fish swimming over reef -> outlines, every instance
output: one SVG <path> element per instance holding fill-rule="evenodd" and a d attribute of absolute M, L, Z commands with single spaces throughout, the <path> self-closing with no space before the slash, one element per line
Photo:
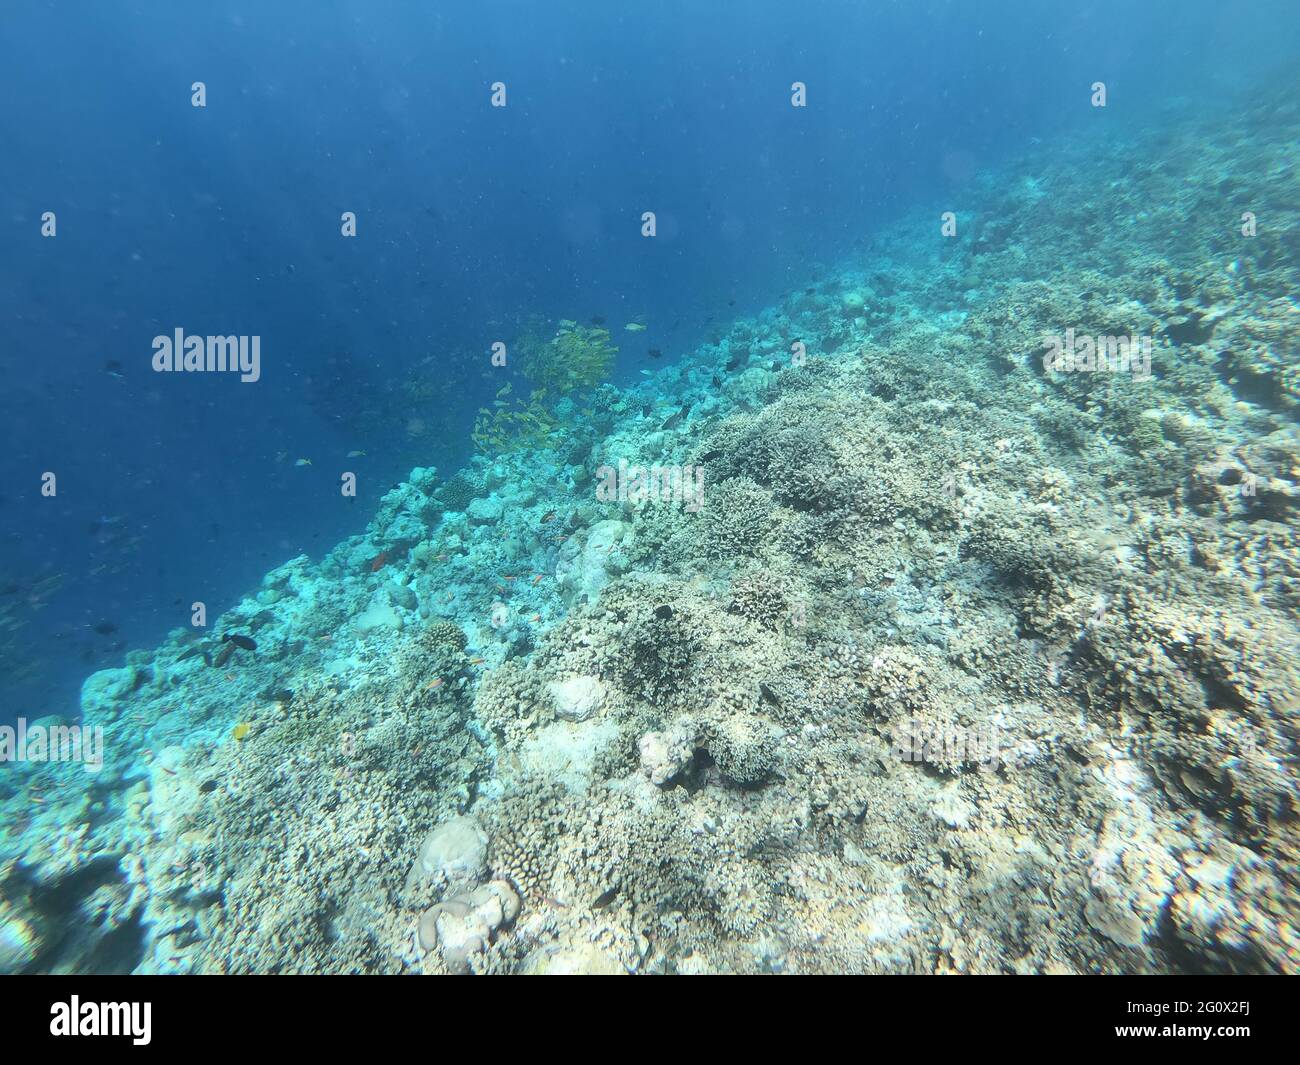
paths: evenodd
<path fill-rule="evenodd" d="M 691 410 L 692 404 L 686 403 L 663 423 L 660 430 L 666 430 L 674 428 L 682 421 Z"/>

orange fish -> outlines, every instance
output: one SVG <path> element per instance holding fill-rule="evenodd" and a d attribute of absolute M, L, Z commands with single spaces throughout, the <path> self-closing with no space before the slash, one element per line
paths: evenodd
<path fill-rule="evenodd" d="M 480 656 L 475 656 L 469 659 L 471 665 L 480 665 L 484 663 L 485 659 Z"/>
<path fill-rule="evenodd" d="M 514 581 L 517 577 L 510 575 L 506 575 L 501 578 L 505 581 L 508 582 Z"/>
<path fill-rule="evenodd" d="M 444 682 L 444 678 L 435 678 L 426 685 L 425 690 L 427 691 L 436 689 L 442 686 Z"/>
<path fill-rule="evenodd" d="M 389 560 L 389 552 L 385 549 L 370 562 L 370 572 L 377 572 L 385 566 Z"/>
<path fill-rule="evenodd" d="M 534 614 L 530 619 L 531 622 L 539 622 L 542 620 L 542 616 L 539 614 Z"/>
<path fill-rule="evenodd" d="M 544 574 L 536 574 L 531 583 L 535 586 L 544 578 Z"/>

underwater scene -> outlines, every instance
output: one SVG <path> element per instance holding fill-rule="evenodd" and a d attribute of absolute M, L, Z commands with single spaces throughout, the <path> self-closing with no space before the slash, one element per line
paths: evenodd
<path fill-rule="evenodd" d="M 1300 8 L 1291 0 L 554 3 L 55 1 L 12 5 L 0 33 L 0 974 L 1294 974 L 1300 971 L 1300 531 Z"/>

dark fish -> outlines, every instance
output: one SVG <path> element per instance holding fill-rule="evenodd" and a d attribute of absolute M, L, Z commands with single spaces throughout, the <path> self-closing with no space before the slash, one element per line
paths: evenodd
<path fill-rule="evenodd" d="M 175 661 L 179 663 L 202 654 L 207 660 L 207 652 L 200 646 L 196 645 L 189 648 L 176 657 Z"/>
<path fill-rule="evenodd" d="M 606 318 L 600 315 L 596 315 L 591 317 L 590 321 L 592 325 L 599 326 L 603 326 L 606 322 Z"/>
<path fill-rule="evenodd" d="M 223 642 L 248 651 L 256 651 L 257 646 L 254 640 L 249 637 L 239 634 L 228 634 L 223 635 Z"/>
<path fill-rule="evenodd" d="M 736 303 L 736 300 L 732 299 L 728 301 L 728 306 L 730 307 L 734 307 Z"/>
<path fill-rule="evenodd" d="M 725 369 L 729 371 L 734 370 L 738 367 L 744 359 L 744 353 L 738 352 L 731 357 L 725 365 Z"/>
<path fill-rule="evenodd" d="M 123 370 L 124 368 L 122 362 L 115 360 L 108 360 L 105 365 L 105 370 L 111 377 L 124 378 Z"/>
<path fill-rule="evenodd" d="M 219 668 L 225 665 L 233 655 L 236 648 L 234 643 L 226 642 L 214 657 L 205 652 L 204 659 L 207 664 L 213 667 Z"/>
<path fill-rule="evenodd" d="M 696 460 L 700 463 L 706 463 L 714 460 L 720 457 L 724 452 L 718 448 L 707 452 Z"/>
<path fill-rule="evenodd" d="M 805 290 L 805 294 L 810 296 L 816 294 L 816 290 L 814 287 L 810 287 Z"/>
<path fill-rule="evenodd" d="M 682 408 L 668 418 L 661 427 L 662 430 L 667 430 L 676 427 L 685 417 L 691 409 L 692 404 L 688 403 L 682 406 Z"/>
<path fill-rule="evenodd" d="M 21 586 L 16 583 L 8 583 L 1 587 L 0 588 L 0 595 L 12 595 L 21 591 Z"/>
<path fill-rule="evenodd" d="M 111 635 L 117 631 L 117 626 L 113 623 L 105 621 L 97 624 L 93 627 L 93 631 L 101 635 L 106 636 Z"/>
<path fill-rule="evenodd" d="M 712 375 L 711 382 L 711 386 L 716 388 L 721 387 L 722 381 L 719 375 L 715 373 Z"/>
<path fill-rule="evenodd" d="M 654 612 L 654 616 L 660 620 L 668 620 L 674 615 L 671 606 L 665 604 L 657 607 Z"/>
<path fill-rule="evenodd" d="M 778 696 L 764 683 L 760 681 L 759 685 L 760 691 L 763 700 L 778 708 L 782 705 Z"/>
<path fill-rule="evenodd" d="M 662 351 L 657 348 L 649 348 L 648 353 L 649 357 L 655 359 L 662 357 Z"/>

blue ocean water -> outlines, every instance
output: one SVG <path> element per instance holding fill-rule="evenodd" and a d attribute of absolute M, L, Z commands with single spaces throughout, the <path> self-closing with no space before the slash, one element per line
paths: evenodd
<path fill-rule="evenodd" d="M 922 880 L 894 838 L 864 839 L 871 743 L 899 742 L 896 710 L 960 704 L 953 720 L 1029 720 L 1022 746 L 1082 750 L 1074 725 L 1129 735 L 1138 706 L 1189 744 L 1178 764 L 1098 770 L 1093 873 L 1127 846 L 1145 873 L 1098 901 L 1079 878 L 1056 885 L 1100 945 L 1067 961 L 1081 970 L 1171 971 L 1184 956 L 1154 941 L 1163 914 L 1206 948 L 1197 965 L 1295 971 L 1297 941 L 1241 920 L 1229 947 L 1199 925 L 1206 868 L 1279 859 L 1296 690 L 1282 681 L 1297 606 L 1286 558 L 1294 509 L 1295 159 L 1286 89 L 1300 58 L 1300 14 L 1291 0 L 700 3 L 161 2 L 47 3 L 7 12 L 0 33 L 0 724 L 95 713 L 117 748 L 93 802 L 26 767 L 0 779 L 0 802 L 18 811 L 0 841 L 0 971 L 533 970 L 531 917 L 549 910 L 608 922 L 638 884 L 633 845 L 611 844 L 630 870 L 618 885 L 589 884 L 548 850 L 557 880 L 529 883 L 530 861 L 564 831 L 527 841 L 524 793 L 546 772 L 573 792 L 599 779 L 609 825 L 630 819 L 618 789 L 639 787 L 643 812 L 674 788 L 700 796 L 696 838 L 750 817 L 777 832 L 778 788 L 819 804 L 789 838 L 821 840 L 870 912 L 853 919 L 868 948 L 842 957 L 800 939 L 817 921 L 750 902 L 816 892 L 790 870 L 682 876 L 726 905 L 714 928 L 687 907 L 679 942 L 627 918 L 621 966 L 662 971 L 876 969 L 990 968 L 1065 971 L 1026 915 L 963 951 L 899 900 Z M 360 935 L 347 904 L 244 846 L 236 769 L 261 783 L 293 781 L 283 808 L 314 826 L 320 782 L 402 797 L 374 819 L 390 836 L 345 835 L 349 853 L 396 855 L 374 879 L 365 863 L 331 875 L 361 899 L 393 898 L 455 849 L 486 852 L 472 890 L 425 884 Z M 933 795 L 904 782 L 891 796 L 947 830 L 1006 830 L 968 879 L 993 894 L 1064 859 L 1073 822 L 1042 842 L 1015 833 L 1036 817 L 942 764 Z M 569 337 L 606 328 L 618 354 L 559 406 L 554 449 L 476 446 L 475 422 L 530 392 L 522 336 Z M 1140 328 L 1192 355 L 1158 370 L 1158 392 L 1046 387 L 1027 371 L 1037 331 Z M 767 531 L 681 531 L 587 491 L 593 465 L 661 456 L 709 467 L 714 505 Z M 326 932 L 274 957 L 211 917 L 260 876 Z M 148 901 L 116 902 L 105 945 L 76 954 L 52 928 L 77 921 L 65 877 L 93 855 Z M 157 371 L 154 338 L 257 337 L 257 377 Z M 348 759 L 308 782 L 295 776 L 303 733 L 344 740 Z M 823 796 L 763 739 L 765 728 L 790 748 L 812 743 L 835 783 Z M 497 914 L 478 951 L 451 949 L 443 918 L 486 906 Z M 1017 546 L 1069 542 L 1088 558 L 1053 584 Z M 699 673 L 698 734 L 660 670 Z M 163 840 L 220 887 L 180 891 Z M 157 943 L 176 905 L 202 930 L 181 947 Z M 602 966 L 558 933 L 547 957 L 593 972 Z M 817 371 L 792 384 L 785 349 L 806 338 Z M 815 600 L 813 633 L 782 628 L 798 595 Z M 22 834 L 62 819 L 69 837 L 47 852 Z M 628 907 L 664 915 L 690 891 L 676 888 Z M 740 616 L 753 658 L 740 668 L 725 657 Z M 1233 244 L 1243 211 L 1261 212 L 1258 244 Z M 1100 629 L 1124 607 L 1136 650 Z M 1231 826 L 1207 844 L 1186 807 Z M 745 718 L 719 676 L 751 682 Z M 1138 676 L 1151 646 L 1175 665 Z M 353 763 L 354 738 L 391 750 Z M 845 740 L 838 714 L 872 719 Z M 957 240 L 940 235 L 943 211 L 960 219 Z M 757 829 L 735 853 L 765 854 Z M 1198 167 L 1202 136 L 1220 170 Z"/>

